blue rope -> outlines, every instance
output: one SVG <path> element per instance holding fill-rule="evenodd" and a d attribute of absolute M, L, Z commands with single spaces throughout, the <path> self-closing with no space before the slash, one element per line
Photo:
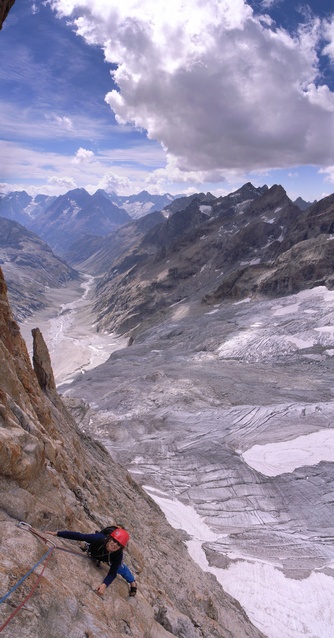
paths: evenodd
<path fill-rule="evenodd" d="M 53 547 L 48 550 L 48 551 L 21 579 L 13 586 L 11 590 L 10 590 L 1 598 L 0 599 L 0 604 L 6 600 L 10 595 L 12 593 L 19 587 L 21 583 L 23 583 L 26 579 L 36 568 L 50 553 L 52 551 L 53 551 L 54 547 Z"/>

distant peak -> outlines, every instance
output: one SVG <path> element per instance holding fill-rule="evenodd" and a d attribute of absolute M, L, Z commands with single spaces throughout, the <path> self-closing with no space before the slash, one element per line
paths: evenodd
<path fill-rule="evenodd" d="M 71 190 L 66 193 L 65 195 L 81 194 L 84 193 L 88 195 L 89 195 L 88 191 L 86 189 L 82 188 L 77 188 L 72 190 Z"/>

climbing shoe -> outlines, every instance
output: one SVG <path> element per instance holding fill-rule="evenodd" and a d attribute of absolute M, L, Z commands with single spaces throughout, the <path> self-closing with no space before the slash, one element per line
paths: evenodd
<path fill-rule="evenodd" d="M 131 583 L 129 592 L 129 596 L 132 597 L 136 596 L 137 590 L 137 585 L 135 583 Z"/>

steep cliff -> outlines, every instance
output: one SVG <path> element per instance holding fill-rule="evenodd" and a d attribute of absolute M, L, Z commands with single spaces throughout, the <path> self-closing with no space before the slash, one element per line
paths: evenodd
<path fill-rule="evenodd" d="M 98 569 L 85 558 L 59 551 L 53 552 L 35 592 L 2 633 L 3 637 L 48 638 L 62 638 L 66 635 L 72 638 L 114 638 L 126 635 L 136 638 L 164 638 L 173 635 L 182 638 L 260 638 L 261 633 L 254 628 L 238 604 L 224 593 L 213 576 L 203 573 L 188 556 L 182 535 L 168 525 L 163 514 L 122 467 L 115 463 L 103 447 L 78 431 L 56 391 L 49 355 L 40 330 L 34 330 L 34 371 L 31 365 L 26 347 L 8 304 L 6 286 L 0 269 L 0 525 L 1 532 L 0 575 L 0 598 L 15 585 L 47 551 L 43 541 L 17 525 L 21 519 L 41 530 L 68 528 L 90 532 L 108 523 L 120 522 L 130 531 L 131 539 L 125 560 L 135 574 L 140 587 L 136 599 L 129 599 L 126 584 L 119 578 L 111 585 L 102 600 L 95 593 L 93 588 L 103 580 L 104 568 Z M 0 610 L 0 626 L 20 604 L 36 582 L 37 575 L 34 571 L 2 604 Z M 59 546 L 69 547 L 72 543 L 55 539 Z"/>

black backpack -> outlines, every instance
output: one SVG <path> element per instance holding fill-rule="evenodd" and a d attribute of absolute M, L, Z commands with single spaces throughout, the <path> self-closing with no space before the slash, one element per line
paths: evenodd
<path fill-rule="evenodd" d="M 114 526 L 110 526 L 100 530 L 96 530 L 96 533 L 101 533 L 105 535 L 105 539 L 96 540 L 88 544 L 87 551 L 88 555 L 93 559 L 98 561 L 103 562 L 109 563 L 109 554 L 106 549 L 106 543 L 107 537 L 118 527 Z"/>
<path fill-rule="evenodd" d="M 101 533 L 102 533 L 106 536 L 110 535 L 116 528 L 117 530 L 117 526 L 110 526 L 100 530 L 96 530 L 97 533 L 99 531 Z"/>

